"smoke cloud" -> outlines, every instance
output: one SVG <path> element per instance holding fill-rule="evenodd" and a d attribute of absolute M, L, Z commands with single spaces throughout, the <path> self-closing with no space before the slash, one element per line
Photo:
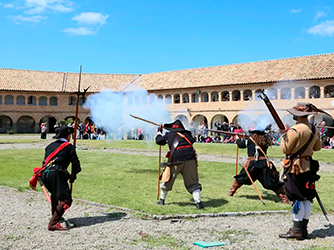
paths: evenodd
<path fill-rule="evenodd" d="M 131 114 L 156 123 L 161 124 L 170 122 L 171 117 L 162 99 L 157 99 L 154 94 L 149 94 L 146 90 L 138 89 L 131 91 L 116 92 L 109 89 L 104 89 L 99 93 L 93 94 L 89 96 L 84 104 L 84 109 L 90 109 L 91 113 L 91 118 L 94 123 L 108 133 L 114 133 L 121 130 L 123 132 L 129 131 L 134 129 L 141 128 L 148 131 L 152 131 L 156 132 L 156 126 L 150 124 L 132 117 L 129 115 Z"/>

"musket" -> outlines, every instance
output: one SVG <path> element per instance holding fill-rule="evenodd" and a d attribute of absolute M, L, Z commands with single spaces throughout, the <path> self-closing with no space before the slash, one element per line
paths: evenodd
<path fill-rule="evenodd" d="M 220 130 L 217 130 L 207 129 L 207 131 L 218 133 L 227 134 L 227 135 L 231 135 L 235 136 L 236 135 L 240 137 L 247 138 L 250 136 L 247 134 L 237 133 Z"/>
<path fill-rule="evenodd" d="M 323 213 L 327 221 L 329 221 L 329 219 L 324 207 L 316 190 L 314 190 L 315 192 L 315 196 Z"/>
<path fill-rule="evenodd" d="M 262 93 L 257 96 L 262 99 L 267 107 L 272 116 L 279 128 L 280 129 L 285 129 L 285 127 L 277 112 L 276 111 L 267 95 L 265 94 L 263 89 L 259 91 Z"/>
<path fill-rule="evenodd" d="M 328 126 L 316 126 L 319 128 L 325 128 L 330 129 L 334 129 L 334 127 Z"/>
<path fill-rule="evenodd" d="M 136 119 L 141 120 L 148 123 L 158 126 L 162 126 L 162 128 L 164 128 L 163 125 L 150 121 L 136 116 L 130 114 L 130 116 Z"/>

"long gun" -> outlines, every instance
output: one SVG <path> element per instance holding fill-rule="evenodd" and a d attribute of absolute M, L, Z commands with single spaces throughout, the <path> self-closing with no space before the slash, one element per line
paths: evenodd
<path fill-rule="evenodd" d="M 130 114 L 130 116 L 136 119 L 141 120 L 148 123 L 158 126 L 162 126 L 162 128 L 164 128 L 163 125 L 150 121 L 136 116 Z"/>
<path fill-rule="evenodd" d="M 334 127 L 328 126 L 316 126 L 319 128 L 325 128 L 330 129 L 334 129 Z"/>
<path fill-rule="evenodd" d="M 207 131 L 218 133 L 227 134 L 227 135 L 231 135 L 235 136 L 236 135 L 240 137 L 247 138 L 250 136 L 248 134 L 236 133 L 225 131 L 221 130 L 217 130 L 207 129 Z"/>
<path fill-rule="evenodd" d="M 276 111 L 268 97 L 264 92 L 263 88 L 258 96 L 258 97 L 262 99 L 267 107 L 273 118 L 280 129 L 285 129 L 285 127 L 277 112 Z"/>

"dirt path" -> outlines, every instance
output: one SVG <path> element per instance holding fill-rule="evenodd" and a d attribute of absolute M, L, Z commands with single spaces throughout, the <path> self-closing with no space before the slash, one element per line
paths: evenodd
<path fill-rule="evenodd" d="M 140 213 L 121 209 L 106 205 L 76 200 L 69 211 L 65 212 L 65 219 L 70 228 L 67 232 L 51 232 L 47 230 L 47 225 L 50 218 L 50 207 L 46 201 L 43 193 L 28 191 L 20 192 L 15 189 L 0 186 L 0 249 L 42 249 L 76 250 L 87 249 L 203 249 L 194 245 L 194 241 L 205 241 L 209 242 L 218 241 L 227 243 L 224 247 L 213 247 L 209 249 L 299 249 L 319 247 L 334 249 L 334 227 L 328 224 L 322 214 L 312 214 L 308 229 L 316 239 L 300 241 L 279 239 L 278 234 L 287 231 L 291 225 L 291 214 L 289 213 L 242 216 L 207 217 L 192 219 L 174 219 L 160 220 L 142 217 Z M 334 221 L 334 216 L 330 215 L 330 220 Z"/>

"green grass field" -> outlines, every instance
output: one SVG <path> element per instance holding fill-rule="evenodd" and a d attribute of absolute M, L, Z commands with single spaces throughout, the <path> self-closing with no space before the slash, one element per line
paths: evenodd
<path fill-rule="evenodd" d="M 140 155 L 120 154 L 111 153 L 102 149 L 117 148 L 147 149 L 158 150 L 158 146 L 152 142 L 136 141 L 103 141 L 77 140 L 77 152 L 82 165 L 82 171 L 73 185 L 73 197 L 91 201 L 124 207 L 154 214 L 171 214 L 212 213 L 240 211 L 285 210 L 290 210 L 292 206 L 281 203 L 279 198 L 271 191 L 263 189 L 259 182 L 255 182 L 266 205 L 262 204 L 255 191 L 253 186 L 242 186 L 234 197 L 226 196 L 232 183 L 235 172 L 235 164 L 231 164 L 212 162 L 199 162 L 199 178 L 203 187 L 202 200 L 205 206 L 205 210 L 196 210 L 191 195 L 185 190 L 181 175 L 177 179 L 173 189 L 168 195 L 165 206 L 156 206 L 157 193 L 158 157 Z M 32 175 L 32 169 L 41 165 L 44 154 L 44 149 L 28 149 L 0 150 L 0 185 L 13 187 L 20 190 L 29 189 L 28 182 Z M 317 183 L 317 190 L 328 213 L 334 212 L 334 201 L 331 196 L 331 192 L 334 188 L 333 173 L 321 172 L 321 179 Z M 194 144 L 198 153 L 229 155 L 235 155 L 236 149 L 235 145 L 213 144 Z M 316 154 L 315 158 L 321 161 L 334 162 L 331 150 L 323 150 Z M 284 158 L 279 147 L 272 147 L 269 152 L 269 157 Z M 316 200 L 312 208 L 312 212 L 321 212 Z M 1 136 L 0 143 L 13 143 L 16 141 L 7 141 Z M 239 155 L 246 155 L 245 150 L 239 150 Z M 163 152 L 167 151 L 167 147 L 163 147 Z M 27 141 L 18 140 L 19 144 Z M 89 147 L 90 150 L 79 150 Z"/>

